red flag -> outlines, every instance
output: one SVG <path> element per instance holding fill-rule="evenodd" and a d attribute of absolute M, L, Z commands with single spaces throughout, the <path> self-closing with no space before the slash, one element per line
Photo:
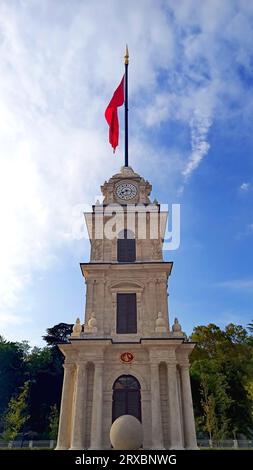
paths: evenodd
<path fill-rule="evenodd" d="M 112 98 L 105 112 L 105 117 L 107 122 L 109 126 L 109 141 L 113 148 L 114 153 L 118 144 L 119 130 L 119 126 L 117 108 L 123 105 L 124 101 L 124 75 L 120 83 L 120 84 L 114 93 Z"/>

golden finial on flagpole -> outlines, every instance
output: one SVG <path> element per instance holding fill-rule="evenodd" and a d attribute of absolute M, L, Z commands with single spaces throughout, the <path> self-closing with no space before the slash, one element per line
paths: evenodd
<path fill-rule="evenodd" d="M 126 45 L 125 56 L 124 55 L 125 63 L 126 64 L 128 65 L 129 61 L 129 57 L 128 46 Z"/>

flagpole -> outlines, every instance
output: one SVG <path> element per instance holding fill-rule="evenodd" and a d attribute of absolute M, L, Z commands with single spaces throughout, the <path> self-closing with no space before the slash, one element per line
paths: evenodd
<path fill-rule="evenodd" d="M 125 60 L 125 78 L 124 82 L 125 88 L 125 135 L 125 166 L 128 167 L 128 69 L 129 57 L 128 48 L 126 44 L 126 49 L 124 58 Z"/>

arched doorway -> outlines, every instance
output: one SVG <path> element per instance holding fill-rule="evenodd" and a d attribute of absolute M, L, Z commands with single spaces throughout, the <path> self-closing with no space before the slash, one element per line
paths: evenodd
<path fill-rule="evenodd" d="M 113 395 L 112 418 L 112 423 L 120 416 L 125 414 L 129 414 L 134 416 L 141 421 L 141 399 L 140 384 L 134 376 L 130 375 L 122 375 L 114 382 L 113 389 Z"/>

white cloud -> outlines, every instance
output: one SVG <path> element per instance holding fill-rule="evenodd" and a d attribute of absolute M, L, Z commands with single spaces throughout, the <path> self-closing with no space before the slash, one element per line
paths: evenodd
<path fill-rule="evenodd" d="M 208 137 L 211 124 L 218 118 L 227 119 L 230 114 L 229 99 L 238 105 L 238 114 L 242 107 L 239 103 L 250 103 L 248 92 L 238 80 L 235 70 L 237 63 L 250 69 L 251 39 L 249 26 L 253 10 L 244 2 L 216 1 L 209 2 L 189 1 L 168 2 L 147 0 L 120 2 L 113 0 L 106 2 L 53 2 L 48 0 L 11 2 L 3 0 L 0 5 L 0 206 L 1 220 L 0 243 L 0 312 L 15 320 L 22 292 L 29 287 L 35 271 L 47 270 L 56 260 L 56 251 L 60 244 L 71 245 L 72 210 L 75 204 L 92 202 L 100 184 L 122 165 L 123 145 L 115 158 L 107 142 L 108 129 L 102 114 L 123 72 L 124 43 L 128 42 L 130 53 L 130 77 L 129 88 L 131 100 L 130 119 L 136 132 L 131 138 L 131 149 L 136 168 L 141 172 L 144 155 L 154 175 L 160 175 L 160 164 L 164 169 L 162 179 L 166 188 L 168 176 L 181 185 L 196 169 L 207 153 L 210 145 Z M 173 120 L 187 127 L 189 132 L 182 148 L 164 149 L 151 144 L 149 138 L 150 126 L 164 125 L 167 130 Z M 231 43 L 234 53 L 229 54 Z M 169 155 L 171 165 L 166 164 Z"/>
<path fill-rule="evenodd" d="M 190 156 L 182 173 L 185 179 L 188 179 L 192 173 L 199 165 L 204 157 L 208 152 L 210 146 L 207 139 L 209 129 L 211 125 L 211 121 L 209 117 L 204 115 L 200 112 L 196 111 L 194 114 L 190 123 L 191 133 L 191 142 L 192 152 Z"/>
<path fill-rule="evenodd" d="M 251 187 L 250 183 L 243 182 L 240 186 L 240 190 L 244 192 L 247 192 L 250 188 Z"/>
<path fill-rule="evenodd" d="M 160 125 L 168 120 L 179 122 L 189 127 L 191 139 L 191 152 L 185 152 L 185 159 L 182 171 L 183 178 L 188 180 L 192 173 L 199 165 L 210 149 L 209 132 L 214 121 L 223 126 L 222 120 L 227 120 L 237 114 L 238 122 L 245 117 L 249 123 L 249 118 L 252 114 L 252 101 L 249 96 L 247 86 L 240 77 L 239 71 L 242 67 L 249 73 L 253 73 L 250 48 L 250 43 L 253 38 L 251 24 L 253 9 L 249 7 L 243 2 L 235 2 L 214 0 L 206 2 L 191 0 L 182 0 L 177 2 L 169 1 L 170 8 L 178 28 L 177 40 L 175 42 L 176 58 L 173 63 L 174 68 L 169 70 L 167 83 L 165 89 L 156 94 L 152 102 L 148 104 L 144 114 L 145 123 L 149 126 Z"/>
<path fill-rule="evenodd" d="M 236 280 L 231 280 L 218 283 L 217 286 L 237 291 L 242 291 L 247 292 L 253 294 L 253 279 L 234 279 Z"/>
<path fill-rule="evenodd" d="M 212 318 L 212 323 L 218 325 L 223 329 L 228 325 L 230 324 L 241 325 L 245 328 L 246 328 L 248 323 L 250 320 L 250 314 L 247 315 L 247 312 L 243 312 L 243 316 L 241 311 L 237 312 L 232 309 L 230 310 L 224 311 L 220 311 L 218 315 L 217 316 L 217 312 L 212 312 L 212 314 L 210 314 L 210 318 Z M 249 320 L 247 320 L 247 316 L 249 316 Z"/>
<path fill-rule="evenodd" d="M 23 325 L 23 323 L 28 323 L 32 320 L 29 318 L 17 315 L 12 314 L 8 314 L 0 313 L 0 323 L 6 325 Z"/>

